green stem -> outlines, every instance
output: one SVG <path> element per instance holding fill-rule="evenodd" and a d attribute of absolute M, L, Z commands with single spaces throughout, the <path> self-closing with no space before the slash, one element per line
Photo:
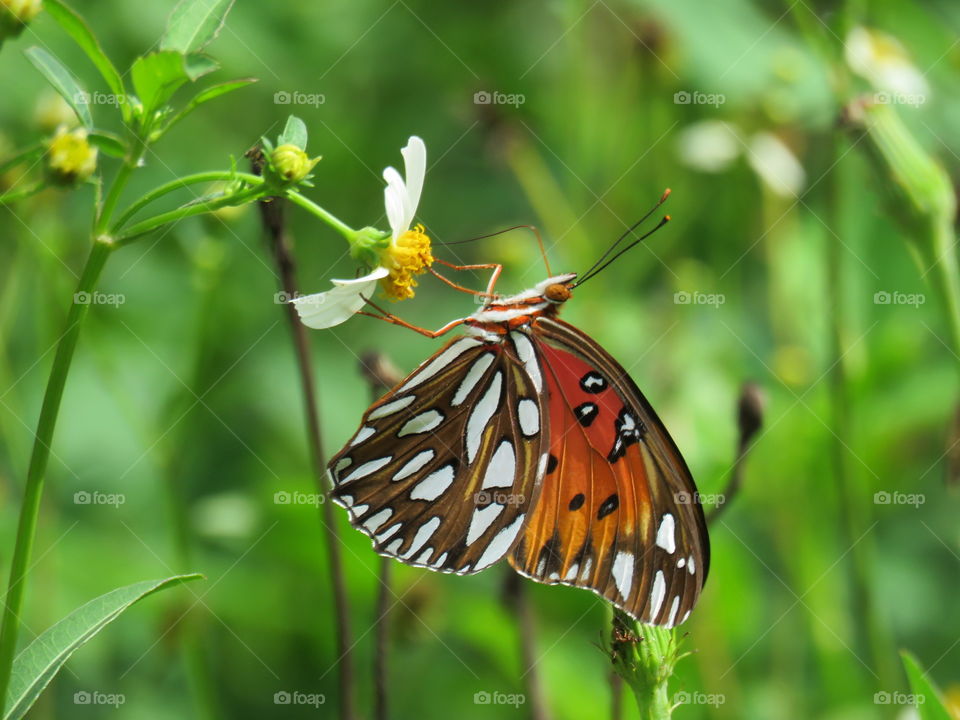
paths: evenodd
<path fill-rule="evenodd" d="M 194 184 L 222 181 L 227 182 L 241 180 L 252 186 L 259 186 L 264 182 L 261 178 L 253 174 L 230 171 L 208 171 L 185 176 L 160 186 L 147 193 L 129 206 L 121 215 L 113 225 L 114 234 L 134 215 L 145 206 L 166 195 Z"/>
<path fill-rule="evenodd" d="M 188 204 L 137 223 L 118 235 L 116 242 L 118 247 L 124 246 L 136 239 L 162 226 L 185 218 L 202 214 L 227 206 L 241 204 L 255 199 L 263 193 L 263 185 L 255 187 L 248 188 L 237 193 L 226 195 L 216 200 Z"/>
<path fill-rule="evenodd" d="M 680 657 L 676 630 L 637 623 L 620 610 L 614 610 L 612 652 L 614 671 L 622 678 L 635 696 L 641 720 L 670 720 L 674 708 L 668 693 L 669 680 Z"/>
<path fill-rule="evenodd" d="M 0 194 L 0 205 L 6 205 L 26 198 L 38 193 L 47 187 L 47 182 L 41 181 L 23 189 L 9 192 L 4 194 Z"/>
<path fill-rule="evenodd" d="M 28 571 L 38 519 L 46 469 L 50 453 L 50 446 L 63 394 L 65 384 L 83 321 L 89 309 L 89 304 L 73 303 L 70 308 L 64 333 L 59 341 L 44 396 L 31 456 L 19 519 L 8 587 L 0 623 L 0 705 L 5 702 L 18 640 L 20 616 L 22 609 L 26 575 Z M 110 236 L 96 238 L 76 288 L 76 293 L 90 293 L 94 291 L 108 256 L 115 246 Z"/>
<path fill-rule="evenodd" d="M 122 165 L 104 201 L 97 218 L 94 229 L 94 236 L 99 236 L 106 232 L 115 209 L 123 190 L 139 160 L 139 156 L 135 158 L 130 158 Z"/>
<path fill-rule="evenodd" d="M 294 190 L 290 190 L 285 193 L 285 197 L 295 204 L 305 209 L 318 217 L 340 233 L 349 241 L 355 237 L 356 233 L 353 229 L 311 200 L 305 197 Z"/>

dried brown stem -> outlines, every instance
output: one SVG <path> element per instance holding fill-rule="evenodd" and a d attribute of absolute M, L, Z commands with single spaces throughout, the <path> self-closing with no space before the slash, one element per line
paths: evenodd
<path fill-rule="evenodd" d="M 526 685 L 526 693 L 532 720 L 549 720 L 551 716 L 548 707 L 541 676 L 538 670 L 538 658 L 536 652 L 534 613 L 525 590 L 523 579 L 517 573 L 507 572 L 503 590 L 505 599 L 517 619 L 521 657 L 523 672 L 522 677 Z"/>
<path fill-rule="evenodd" d="M 754 382 L 746 382 L 742 387 L 738 405 L 738 441 L 736 458 L 732 467 L 729 482 L 720 496 L 722 500 L 707 513 L 707 521 L 712 524 L 730 504 L 741 488 L 743 471 L 752 443 L 757 433 L 762 427 L 764 408 L 766 401 L 762 388 Z"/>

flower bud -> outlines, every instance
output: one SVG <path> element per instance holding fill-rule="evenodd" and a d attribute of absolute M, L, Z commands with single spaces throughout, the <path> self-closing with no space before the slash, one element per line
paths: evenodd
<path fill-rule="evenodd" d="M 373 267 L 379 265 L 381 252 L 389 245 L 390 234 L 372 227 L 364 227 L 354 232 L 353 237 L 349 240 L 351 256 L 363 264 Z"/>
<path fill-rule="evenodd" d="M 52 139 L 47 143 L 46 170 L 51 182 L 60 185 L 72 185 L 84 181 L 92 175 L 96 168 L 98 150 L 89 143 L 87 130 L 81 127 L 70 131 L 65 127 L 60 127 Z"/>
<path fill-rule="evenodd" d="M 39 14 L 43 7 L 42 0 L 0 0 L 0 42 L 8 37 L 17 37 L 33 19 Z"/>
<path fill-rule="evenodd" d="M 274 149 L 269 157 L 271 167 L 282 182 L 293 184 L 303 181 L 319 161 L 320 157 L 310 159 L 304 150 L 292 144 L 283 144 Z"/>

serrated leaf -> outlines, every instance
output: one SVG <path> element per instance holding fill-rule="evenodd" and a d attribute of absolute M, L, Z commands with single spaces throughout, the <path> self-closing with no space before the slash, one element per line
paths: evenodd
<path fill-rule="evenodd" d="M 173 50 L 186 54 L 201 50 L 215 38 L 223 26 L 227 15 L 234 4 L 234 0 L 181 0 L 174 9 L 169 17 L 166 30 L 161 40 L 160 47 L 166 50 Z"/>
<path fill-rule="evenodd" d="M 940 692 L 933 683 L 929 680 L 914 656 L 907 651 L 901 651 L 901 656 L 910 684 L 912 692 L 917 700 L 916 706 L 920 720 L 952 720 L 952 716 L 947 710 Z"/>
<path fill-rule="evenodd" d="M 307 129 L 303 121 L 296 116 L 290 115 L 283 131 L 278 139 L 278 145 L 291 144 L 305 150 L 306 148 L 308 136 Z"/>
<path fill-rule="evenodd" d="M 34 46 L 24 51 L 28 59 L 43 75 L 72 108 L 83 125 L 90 128 L 93 124 L 89 106 L 89 95 L 80 84 L 78 80 L 51 54 L 41 48 Z"/>
<path fill-rule="evenodd" d="M 184 61 L 185 70 L 191 81 L 195 81 L 201 77 L 218 69 L 220 66 L 218 62 L 208 55 L 201 53 L 195 53 L 185 56 Z"/>
<path fill-rule="evenodd" d="M 126 95 L 122 79 L 116 68 L 103 50 L 90 28 L 79 14 L 59 0 L 46 0 L 44 6 L 47 12 L 76 43 L 84 52 L 101 74 L 111 91 L 118 97 Z M 121 107 L 125 121 L 129 119 L 130 107 L 124 103 Z"/>
<path fill-rule="evenodd" d="M 6 702 L 3 720 L 18 720 L 23 717 L 71 655 L 129 607 L 146 596 L 169 587 L 203 577 L 197 574 L 168 577 L 164 579 L 141 582 L 114 590 L 87 603 L 74 611 L 34 639 L 15 659 Z"/>
<path fill-rule="evenodd" d="M 107 131 L 99 130 L 91 130 L 88 135 L 88 139 L 91 144 L 97 147 L 106 154 L 118 158 L 124 158 L 127 154 L 127 146 L 120 137 Z"/>
<path fill-rule="evenodd" d="M 144 109 L 144 115 L 149 118 L 152 113 L 164 105 L 177 90 L 190 79 L 185 68 L 183 55 L 174 51 L 160 51 L 137 58 L 131 69 L 131 75 L 135 91 Z"/>

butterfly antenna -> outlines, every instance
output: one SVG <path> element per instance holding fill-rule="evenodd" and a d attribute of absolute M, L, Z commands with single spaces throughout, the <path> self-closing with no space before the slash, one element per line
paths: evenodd
<path fill-rule="evenodd" d="M 647 238 L 668 223 L 671 219 L 669 215 L 665 215 L 656 226 L 629 244 L 607 260 L 604 264 L 597 268 L 592 270 L 586 275 L 576 282 L 572 287 L 578 287 L 588 280 L 595 276 L 622 255 Z"/>
<path fill-rule="evenodd" d="M 603 263 L 623 240 L 628 237 L 642 224 L 667 200 L 671 193 L 671 189 L 667 188 L 663 193 L 657 203 L 645 214 L 625 231 L 583 275 L 576 285 L 580 285 L 589 277 L 593 276 L 609 263 Z M 645 238 L 654 231 L 643 236 Z M 654 229 L 659 229 L 662 223 Z M 632 243 L 629 247 L 633 247 Z M 619 256 L 622 252 L 615 257 Z"/>

